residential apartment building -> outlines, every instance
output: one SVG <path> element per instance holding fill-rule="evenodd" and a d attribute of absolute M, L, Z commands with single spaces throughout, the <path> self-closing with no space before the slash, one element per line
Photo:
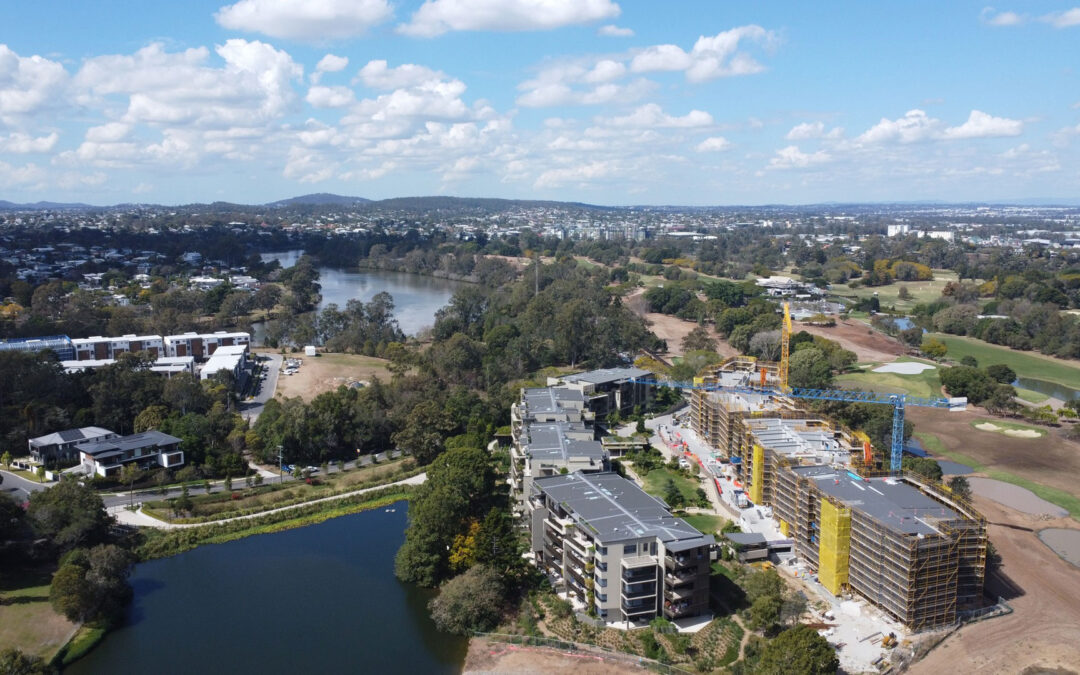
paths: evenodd
<path fill-rule="evenodd" d="M 99 360 L 116 359 L 121 354 L 131 352 L 148 352 L 156 358 L 164 355 L 164 343 L 162 337 L 153 335 L 141 336 L 130 334 L 119 337 L 107 337 L 97 336 L 85 338 L 77 338 L 72 340 L 76 354 L 74 360 Z"/>
<path fill-rule="evenodd" d="M 209 358 L 200 371 L 200 378 L 206 380 L 222 372 L 231 373 L 234 379 L 239 378 L 247 363 L 248 344 L 221 345 L 216 347 Z"/>
<path fill-rule="evenodd" d="M 101 441 L 117 438 L 117 434 L 107 429 L 92 426 L 75 429 L 62 430 L 28 440 L 29 453 L 36 462 L 50 464 L 54 462 L 66 462 L 78 459 L 80 446 Z"/>
<path fill-rule="evenodd" d="M 588 407 L 601 419 L 617 411 L 623 416 L 632 415 L 636 409 L 644 411 L 650 403 L 654 387 L 646 382 L 653 380 L 655 376 L 649 371 L 637 367 L 601 369 L 559 377 L 548 377 L 548 387 L 559 386 L 569 389 L 580 391 L 585 398 Z"/>
<path fill-rule="evenodd" d="M 181 439 L 155 430 L 150 430 L 144 432 L 122 437 L 114 436 L 108 440 L 82 445 L 78 448 L 82 464 L 89 475 L 112 476 L 118 475 L 124 465 L 134 463 L 141 469 L 163 468 L 174 469 L 184 465 L 184 452 L 180 449 Z"/>
<path fill-rule="evenodd" d="M 531 550 L 539 567 L 549 574 L 555 585 L 604 619 L 613 622 L 646 622 L 657 616 L 677 620 L 708 614 L 710 553 L 715 540 L 672 515 L 664 503 L 641 490 L 636 484 L 613 473 L 587 473 L 579 471 L 568 474 L 533 479 L 528 504 Z"/>
<path fill-rule="evenodd" d="M 250 334 L 246 332 L 231 332 L 220 331 L 213 333 L 203 334 L 192 332 L 176 335 L 165 336 L 164 341 L 167 356 L 192 356 L 199 360 L 206 358 L 214 354 L 219 346 L 250 345 Z"/>

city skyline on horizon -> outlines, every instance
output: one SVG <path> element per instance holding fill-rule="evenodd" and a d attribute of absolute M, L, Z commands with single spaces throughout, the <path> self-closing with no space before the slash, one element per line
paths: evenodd
<path fill-rule="evenodd" d="M 183 5 L 132 9 L 118 0 L 72 7 L 53 1 L 0 8 L 0 20 L 16 29 L 0 43 L 0 199 L 14 202 L 157 203 L 229 202 L 258 204 L 303 194 L 325 192 L 379 199 L 430 194 L 582 202 L 601 205 L 716 205 L 924 202 L 1069 202 L 1080 192 L 1080 57 L 1080 7 L 1048 1 L 994 9 L 982 3 L 912 3 L 899 8 L 836 2 L 828 13 L 794 3 L 729 7 L 709 2 L 680 5 L 676 14 L 647 2 L 500 0 L 357 0 L 201 0 Z"/>

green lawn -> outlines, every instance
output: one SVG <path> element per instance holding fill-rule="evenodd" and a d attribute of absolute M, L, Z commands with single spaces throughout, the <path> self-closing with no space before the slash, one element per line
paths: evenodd
<path fill-rule="evenodd" d="M 663 499 L 668 479 L 672 479 L 688 505 L 696 505 L 698 498 L 697 491 L 699 483 L 665 467 L 651 470 L 643 479 L 645 492 Z"/>
<path fill-rule="evenodd" d="M 45 571 L 22 571 L 5 569 L 0 582 L 0 650 L 13 647 L 25 653 L 41 657 L 46 661 L 50 660 L 60 647 L 64 645 L 75 626 L 64 617 L 54 612 L 48 600 L 52 573 Z"/>
<path fill-rule="evenodd" d="M 1026 488 L 1041 498 L 1067 510 L 1074 519 L 1080 520 L 1080 498 L 1072 494 L 1059 489 L 1041 485 L 1030 480 L 1005 471 L 991 470 L 973 458 L 956 451 L 948 450 L 938 437 L 933 434 L 924 432 L 915 432 L 914 436 L 918 438 L 926 450 L 936 457 L 941 457 L 970 466 L 974 472 L 985 474 L 989 478 Z"/>
<path fill-rule="evenodd" d="M 958 362 L 965 356 L 973 356 L 981 367 L 997 364 L 1006 364 L 1020 376 L 1048 381 L 1074 388 L 1080 389 L 1080 362 L 1073 362 L 1043 355 L 1033 352 L 1017 351 L 1002 346 L 994 345 L 972 338 L 933 333 L 926 336 L 940 339 L 948 348 L 947 357 Z"/>
<path fill-rule="evenodd" d="M 916 375 L 906 375 L 895 373 L 876 373 L 871 371 L 882 364 L 868 364 L 862 372 L 845 374 L 836 378 L 837 384 L 842 388 L 905 394 L 922 397 L 940 396 L 941 386 L 939 373 L 940 369 L 936 367 Z M 896 362 L 926 362 L 921 360 L 901 357 Z"/>
<path fill-rule="evenodd" d="M 893 306 L 900 311 L 906 311 L 921 303 L 927 303 L 936 300 L 947 283 L 957 280 L 957 275 L 953 272 L 945 270 L 934 270 L 934 279 L 930 281 L 908 282 L 896 282 L 887 286 L 868 287 L 862 286 L 853 289 L 845 284 L 839 284 L 833 285 L 832 293 L 842 297 L 858 299 L 873 296 L 876 292 L 883 308 Z M 912 298 L 906 300 L 900 300 L 898 296 L 901 288 L 907 288 Z"/>
<path fill-rule="evenodd" d="M 1016 391 L 1017 397 L 1024 401 L 1038 405 L 1047 401 L 1050 397 L 1039 392 L 1018 387 L 1014 387 Z"/>
<path fill-rule="evenodd" d="M 707 514 L 693 514 L 691 515 L 682 516 L 683 520 L 687 521 L 693 527 L 706 534 L 715 534 L 721 530 L 728 520 L 720 516 Z"/>

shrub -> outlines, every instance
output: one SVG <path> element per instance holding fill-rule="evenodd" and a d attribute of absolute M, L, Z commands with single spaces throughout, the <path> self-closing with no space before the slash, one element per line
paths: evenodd
<path fill-rule="evenodd" d="M 440 630 L 461 635 L 468 635 L 475 631 L 488 631 L 495 627 L 500 619 L 504 603 L 502 577 L 494 570 L 485 566 L 478 565 L 444 583 L 439 594 L 429 605 L 432 619 Z"/>

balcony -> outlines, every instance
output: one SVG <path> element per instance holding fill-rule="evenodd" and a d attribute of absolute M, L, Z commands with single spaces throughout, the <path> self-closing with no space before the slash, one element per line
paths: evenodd
<path fill-rule="evenodd" d="M 562 535 L 566 535 L 573 528 L 574 520 L 568 517 L 560 518 L 552 515 L 545 519 L 544 523 L 554 531 Z"/>
<path fill-rule="evenodd" d="M 689 587 L 671 588 L 666 588 L 664 594 L 665 600 L 674 603 L 674 602 L 687 601 L 691 599 L 694 593 L 694 588 L 690 585 Z"/>
<path fill-rule="evenodd" d="M 664 604 L 664 616 L 670 619 L 673 619 L 691 615 L 697 611 L 695 606 L 686 601 L 670 602 L 666 601 Z"/>
<path fill-rule="evenodd" d="M 667 572 L 665 575 L 665 581 L 668 586 L 676 586 L 693 583 L 698 576 L 694 571 L 688 570 L 683 570 L 678 572 Z"/>
<path fill-rule="evenodd" d="M 697 567 L 699 563 L 698 557 L 685 553 L 671 554 L 665 557 L 665 566 L 667 570 L 679 571 Z"/>

